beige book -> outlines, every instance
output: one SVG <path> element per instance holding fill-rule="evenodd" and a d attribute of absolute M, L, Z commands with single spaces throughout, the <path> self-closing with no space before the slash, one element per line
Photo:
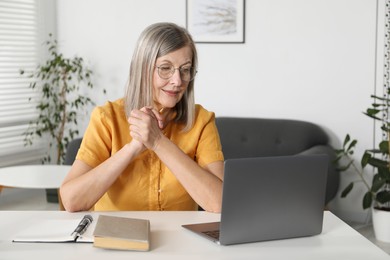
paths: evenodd
<path fill-rule="evenodd" d="M 111 249 L 127 250 L 148 251 L 150 248 L 150 220 L 121 217 L 102 215 L 100 215 L 97 221 L 96 227 L 93 234 L 94 236 L 94 246 L 97 247 Z"/>

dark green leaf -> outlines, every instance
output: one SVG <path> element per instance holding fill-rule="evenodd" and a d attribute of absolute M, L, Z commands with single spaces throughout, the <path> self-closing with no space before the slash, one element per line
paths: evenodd
<path fill-rule="evenodd" d="M 363 209 L 367 209 L 367 208 L 371 207 L 372 203 L 373 197 L 372 193 L 369 191 L 364 195 L 363 200 Z"/>
<path fill-rule="evenodd" d="M 384 160 L 379 159 L 372 157 L 368 159 L 368 164 L 369 164 L 375 167 L 388 167 L 388 162 Z"/>
<path fill-rule="evenodd" d="M 377 99 L 383 101 L 385 101 L 389 102 L 390 100 L 390 99 L 384 97 L 380 97 L 375 95 L 371 95 L 371 98 Z"/>
<path fill-rule="evenodd" d="M 379 146 L 380 150 L 383 154 L 388 154 L 389 152 L 389 143 L 386 139 L 385 141 L 380 142 Z"/>
<path fill-rule="evenodd" d="M 370 118 L 374 118 L 373 119 L 381 121 L 382 119 L 373 115 L 366 113 L 362 113 L 370 117 Z"/>
<path fill-rule="evenodd" d="M 365 152 L 362 157 L 361 162 L 361 164 L 362 168 L 366 168 L 365 167 L 369 162 L 370 158 L 372 157 L 370 153 L 366 152 Z"/>
<path fill-rule="evenodd" d="M 345 138 L 343 144 L 344 149 L 349 142 L 350 140 L 350 136 L 348 133 Z"/>
<path fill-rule="evenodd" d="M 353 140 L 349 145 L 347 149 L 347 151 L 351 151 L 356 145 L 357 144 L 357 140 Z"/>
<path fill-rule="evenodd" d="M 379 113 L 381 110 L 369 108 L 366 110 L 367 115 L 372 116 L 373 116 Z"/>
<path fill-rule="evenodd" d="M 375 174 L 373 179 L 372 184 L 371 191 L 375 193 L 384 185 L 386 181 L 384 179 L 380 178 L 379 174 Z"/>
<path fill-rule="evenodd" d="M 378 168 L 378 173 L 377 175 L 381 176 L 379 177 L 387 181 L 390 181 L 390 172 L 389 168 L 385 167 L 380 167 L 382 168 Z"/>
<path fill-rule="evenodd" d="M 345 198 L 353 188 L 354 185 L 352 181 L 343 191 L 341 195 L 342 198 Z"/>
<path fill-rule="evenodd" d="M 390 191 L 382 191 L 378 193 L 377 192 L 376 199 L 377 201 L 382 204 L 389 202 L 390 202 Z"/>

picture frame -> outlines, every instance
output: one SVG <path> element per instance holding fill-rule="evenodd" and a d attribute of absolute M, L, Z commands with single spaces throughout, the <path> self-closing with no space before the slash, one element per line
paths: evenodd
<path fill-rule="evenodd" d="M 186 0 L 186 25 L 187 29 L 191 34 L 195 43 L 245 43 L 245 0 Z"/>

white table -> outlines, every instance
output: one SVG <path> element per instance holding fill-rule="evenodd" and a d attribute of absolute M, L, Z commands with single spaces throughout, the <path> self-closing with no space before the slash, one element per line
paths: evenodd
<path fill-rule="evenodd" d="M 20 188 L 53 189 L 58 189 L 66 175 L 69 171 L 71 166 L 65 165 L 27 165 L 23 166 L 16 166 L 0 168 L 0 185 L 10 187 Z"/>
<path fill-rule="evenodd" d="M 0 186 L 10 187 L 14 188 L 31 189 L 57 189 L 61 187 L 62 182 L 67 174 L 70 170 L 71 166 L 65 165 L 26 165 L 22 166 L 15 166 L 0 168 Z M 63 209 L 62 201 L 59 201 L 59 209 Z M 42 207 L 47 208 L 47 205 Z"/>
<path fill-rule="evenodd" d="M 192 211 L 184 212 L 91 212 L 96 220 L 98 214 L 104 214 L 149 219 L 151 223 L 151 251 L 147 252 L 117 251 L 94 248 L 92 244 L 68 243 L 49 244 L 45 243 L 11 243 L 12 239 L 18 232 L 42 219 L 80 219 L 86 212 L 71 213 L 60 211 L 0 211 L 0 259 L 90 259 L 97 260 L 102 259 L 106 260 L 123 259 L 178 259 L 182 260 L 201 259 L 301 259 L 351 259 L 355 260 L 364 259 L 390 259 L 387 254 L 331 213 L 325 211 L 323 233 L 312 237 L 301 238 L 227 246 L 220 246 L 201 237 L 181 227 L 182 224 L 216 221 L 220 220 L 220 214 Z"/>

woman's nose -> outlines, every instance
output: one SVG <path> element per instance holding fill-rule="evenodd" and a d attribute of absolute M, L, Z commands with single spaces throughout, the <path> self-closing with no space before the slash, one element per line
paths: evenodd
<path fill-rule="evenodd" d="M 175 83 L 178 87 L 179 86 L 183 83 L 182 82 L 180 71 L 179 69 L 175 69 L 175 70 L 171 78 L 171 82 Z"/>

